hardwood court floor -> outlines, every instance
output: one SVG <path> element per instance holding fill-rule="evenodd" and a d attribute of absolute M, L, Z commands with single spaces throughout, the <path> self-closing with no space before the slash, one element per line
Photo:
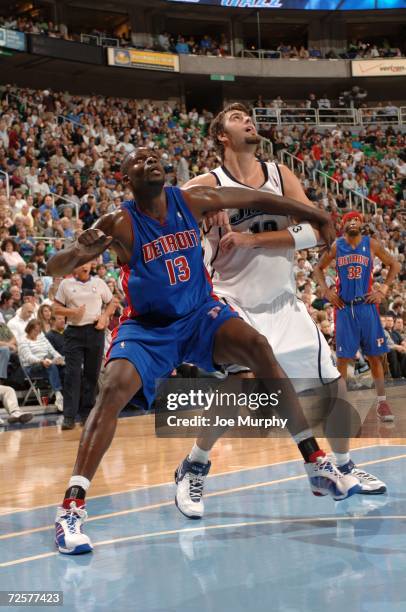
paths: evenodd
<path fill-rule="evenodd" d="M 74 431 L 61 431 L 59 426 L 30 428 L 3 432 L 0 437 L 0 488 L 8 494 L 3 495 L 0 514 L 44 505 L 57 504 L 60 500 L 70 476 L 75 459 L 81 432 L 78 424 Z M 162 439 L 155 436 L 153 414 L 135 417 L 126 417 L 119 420 L 115 438 L 94 479 L 89 493 L 90 497 L 116 493 L 173 481 L 174 469 L 191 448 L 194 439 Z M 212 474 L 226 473 L 243 469 L 268 465 L 299 458 L 296 446 L 289 438 L 272 439 L 260 438 L 237 439 L 223 437 L 212 451 Z M 399 400 L 394 407 L 396 418 L 395 426 L 380 424 L 371 408 L 364 425 L 365 437 L 352 440 L 351 447 L 356 448 L 368 446 L 406 445 L 406 437 L 394 438 L 406 430 L 405 387 L 401 387 L 393 396 Z M 373 395 L 368 392 L 357 392 L 369 402 Z"/>

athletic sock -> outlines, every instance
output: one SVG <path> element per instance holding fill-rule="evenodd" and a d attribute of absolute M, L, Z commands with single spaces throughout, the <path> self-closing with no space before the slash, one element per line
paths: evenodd
<path fill-rule="evenodd" d="M 65 493 L 65 496 L 63 502 L 63 507 L 69 510 L 71 502 L 75 502 L 77 507 L 81 507 L 85 505 L 85 500 L 86 492 L 90 485 L 90 481 L 86 478 L 82 476 L 74 476 L 70 479 L 68 488 Z"/>
<path fill-rule="evenodd" d="M 334 455 L 336 459 L 337 466 L 341 467 L 342 466 L 346 464 L 350 461 L 350 454 L 349 452 L 345 453 L 340 453 L 334 452 Z"/>
<path fill-rule="evenodd" d="M 386 395 L 382 396 L 377 396 L 377 402 L 378 404 L 382 402 L 385 402 L 386 400 Z"/>
<path fill-rule="evenodd" d="M 199 448 L 195 443 L 188 457 L 188 458 L 191 462 L 195 462 L 203 464 L 207 464 L 209 460 L 209 452 L 211 451 L 206 451 Z"/>
<path fill-rule="evenodd" d="M 321 450 L 316 440 L 309 429 L 292 436 L 297 444 L 300 451 L 306 463 L 315 462 L 319 456 L 324 457 L 325 455 L 324 451 Z"/>

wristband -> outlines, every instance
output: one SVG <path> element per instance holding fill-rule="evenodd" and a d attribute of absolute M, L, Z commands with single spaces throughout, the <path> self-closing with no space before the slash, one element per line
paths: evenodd
<path fill-rule="evenodd" d="M 310 248 L 316 246 L 318 242 L 315 232 L 313 228 L 310 223 L 306 222 L 291 226 L 286 228 L 292 236 L 294 240 L 295 244 L 295 250 L 301 250 Z"/>

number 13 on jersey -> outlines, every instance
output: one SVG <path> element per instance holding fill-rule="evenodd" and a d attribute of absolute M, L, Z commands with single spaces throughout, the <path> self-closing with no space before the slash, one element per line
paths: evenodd
<path fill-rule="evenodd" d="M 170 284 L 174 285 L 178 282 L 187 282 L 190 278 L 190 269 L 187 260 L 184 256 L 179 256 L 173 260 L 169 259 L 165 261 L 168 273 Z"/>

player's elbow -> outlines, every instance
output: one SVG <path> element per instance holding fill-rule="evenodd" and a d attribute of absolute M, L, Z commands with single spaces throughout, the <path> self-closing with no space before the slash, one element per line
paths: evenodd
<path fill-rule="evenodd" d="M 59 276 L 59 269 L 57 256 L 52 256 L 49 260 L 46 265 L 46 274 L 49 276 Z"/>

